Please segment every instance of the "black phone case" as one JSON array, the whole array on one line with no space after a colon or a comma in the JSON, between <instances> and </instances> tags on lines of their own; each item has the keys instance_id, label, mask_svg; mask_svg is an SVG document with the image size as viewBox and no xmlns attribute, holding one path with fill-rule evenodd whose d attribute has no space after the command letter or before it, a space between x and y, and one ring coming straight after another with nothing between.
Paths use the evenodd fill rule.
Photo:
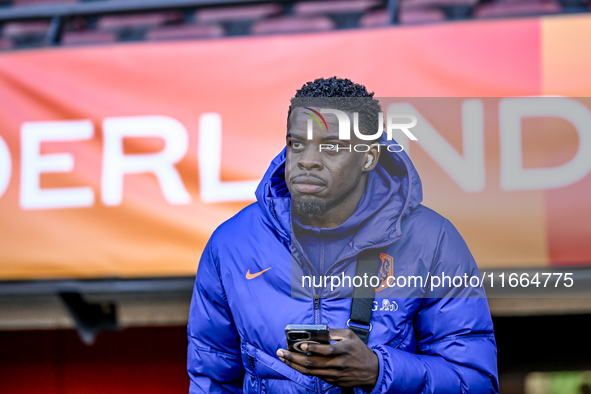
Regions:
<instances>
[{"instance_id":1,"label":"black phone case","mask_svg":"<svg viewBox=\"0 0 591 394\"><path fill-rule=\"evenodd\" d=\"M303 351L300 348L301 344L306 343L326 344L330 344L330 332L327 325L306 325L290 324L285 327L285 331L287 343L287 350L298 352L307 355L311 355L311 353Z\"/></svg>"}]
</instances>

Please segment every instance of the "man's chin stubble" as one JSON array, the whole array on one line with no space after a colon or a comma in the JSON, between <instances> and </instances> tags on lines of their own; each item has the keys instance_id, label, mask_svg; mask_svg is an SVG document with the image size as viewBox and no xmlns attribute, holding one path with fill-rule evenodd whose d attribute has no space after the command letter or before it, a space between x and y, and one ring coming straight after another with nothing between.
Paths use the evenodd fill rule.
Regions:
<instances>
[{"instance_id":1,"label":"man's chin stubble","mask_svg":"<svg viewBox=\"0 0 591 394\"><path fill-rule=\"evenodd\" d=\"M329 208L329 202L318 199L313 197L309 198L301 197L293 198L291 203L292 211L301 216L309 216L307 217L322 216Z\"/></svg>"}]
</instances>

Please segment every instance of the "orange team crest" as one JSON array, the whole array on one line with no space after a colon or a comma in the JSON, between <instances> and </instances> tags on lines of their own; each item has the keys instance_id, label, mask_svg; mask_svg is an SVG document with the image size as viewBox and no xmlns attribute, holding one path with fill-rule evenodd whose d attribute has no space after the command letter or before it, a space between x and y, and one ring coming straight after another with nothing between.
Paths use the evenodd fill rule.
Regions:
<instances>
[{"instance_id":1,"label":"orange team crest","mask_svg":"<svg viewBox=\"0 0 591 394\"><path fill-rule=\"evenodd\" d=\"M385 253L381 253L380 256L381 264L378 272L378 276L380 280L380 284L375 291L376 293L381 291L388 287L387 282L387 278L394 275L393 262L393 257Z\"/></svg>"}]
</instances>

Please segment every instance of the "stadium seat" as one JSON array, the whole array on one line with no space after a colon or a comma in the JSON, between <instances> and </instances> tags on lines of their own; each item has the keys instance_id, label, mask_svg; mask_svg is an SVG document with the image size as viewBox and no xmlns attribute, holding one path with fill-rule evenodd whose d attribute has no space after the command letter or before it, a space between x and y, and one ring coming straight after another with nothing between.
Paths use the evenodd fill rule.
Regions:
<instances>
[{"instance_id":1,"label":"stadium seat","mask_svg":"<svg viewBox=\"0 0 591 394\"><path fill-rule=\"evenodd\" d=\"M183 13L176 11L168 11L166 12L161 12L126 15L110 15L99 18L97 25L98 29L109 30L118 30L138 28L153 28L168 23L175 22L179 22L183 20Z\"/></svg>"},{"instance_id":2,"label":"stadium seat","mask_svg":"<svg viewBox=\"0 0 591 394\"><path fill-rule=\"evenodd\" d=\"M79 1L77 0L13 0L12 5L12 6L16 7L25 6L41 5L58 4L67 4L76 3Z\"/></svg>"},{"instance_id":3,"label":"stadium seat","mask_svg":"<svg viewBox=\"0 0 591 394\"><path fill-rule=\"evenodd\" d=\"M72 31L68 32L64 32L61 41L63 45L76 45L89 44L108 43L112 43L118 41L118 36L116 33L107 31Z\"/></svg>"},{"instance_id":4,"label":"stadium seat","mask_svg":"<svg viewBox=\"0 0 591 394\"><path fill-rule=\"evenodd\" d=\"M321 16L308 17L288 16L284 16L260 21L253 25L250 30L252 34L284 33L289 32L304 32L325 31L335 29L335 23L330 18Z\"/></svg>"},{"instance_id":5,"label":"stadium seat","mask_svg":"<svg viewBox=\"0 0 591 394\"><path fill-rule=\"evenodd\" d=\"M446 14L441 9L434 7L412 7L407 5L399 8L397 20L399 24L405 24L425 23L438 22L446 20ZM359 22L360 27L374 27L385 26L389 24L389 11L386 9L366 13Z\"/></svg>"},{"instance_id":6,"label":"stadium seat","mask_svg":"<svg viewBox=\"0 0 591 394\"><path fill-rule=\"evenodd\" d=\"M264 4L249 6L222 7L214 8L206 8L199 10L195 13L194 19L198 22L204 23L249 20L256 20L280 14L283 10L281 5L273 3Z\"/></svg>"},{"instance_id":7,"label":"stadium seat","mask_svg":"<svg viewBox=\"0 0 591 394\"><path fill-rule=\"evenodd\" d=\"M320 1L302 1L294 4L292 10L293 14L304 16L329 16L335 23L337 28L355 28L359 26L359 21L365 11L381 6L385 3L380 0L351 0L347 1L339 0L322 0Z\"/></svg>"},{"instance_id":8,"label":"stadium seat","mask_svg":"<svg viewBox=\"0 0 591 394\"><path fill-rule=\"evenodd\" d=\"M560 12L562 8L560 4L552 0L525 0L521 1L509 0L505 0L497 2L484 4L478 7L474 12L474 18L489 18L515 16L536 15L551 14Z\"/></svg>"},{"instance_id":9,"label":"stadium seat","mask_svg":"<svg viewBox=\"0 0 591 394\"><path fill-rule=\"evenodd\" d=\"M401 0L400 5L400 23L411 23L434 22L444 19L458 20L465 19L471 19L474 7L479 3L479 0Z\"/></svg>"},{"instance_id":10,"label":"stadium seat","mask_svg":"<svg viewBox=\"0 0 591 394\"><path fill-rule=\"evenodd\" d=\"M226 7L205 8L197 11L194 16L195 22L203 24L210 24L212 23L221 24L225 31L225 34L230 36L239 35L244 35L249 34L250 29L255 22L269 17L278 16L282 13L283 7L275 2L266 4Z\"/></svg>"},{"instance_id":11,"label":"stadium seat","mask_svg":"<svg viewBox=\"0 0 591 394\"><path fill-rule=\"evenodd\" d=\"M438 22L446 20L446 15L441 9L433 7L402 7L399 11L398 18L398 22L401 24L406 24L427 23Z\"/></svg>"},{"instance_id":12,"label":"stadium seat","mask_svg":"<svg viewBox=\"0 0 591 394\"><path fill-rule=\"evenodd\" d=\"M10 40L5 38L0 38L0 50L4 50L11 49L14 47L14 43Z\"/></svg>"},{"instance_id":13,"label":"stadium seat","mask_svg":"<svg viewBox=\"0 0 591 394\"><path fill-rule=\"evenodd\" d=\"M167 26L159 27L149 31L146 35L146 40L163 40L180 39L213 38L224 36L224 30L221 26L209 24L211 25L189 25Z\"/></svg>"},{"instance_id":14,"label":"stadium seat","mask_svg":"<svg viewBox=\"0 0 591 394\"><path fill-rule=\"evenodd\" d=\"M9 22L4 25L2 37L10 40L15 48L38 47L44 45L50 25L50 23L46 21L26 21L21 22Z\"/></svg>"},{"instance_id":15,"label":"stadium seat","mask_svg":"<svg viewBox=\"0 0 591 394\"><path fill-rule=\"evenodd\" d=\"M425 7L438 6L473 6L477 4L480 0L401 0L400 4L401 7L408 6L417 7L421 6Z\"/></svg>"},{"instance_id":16,"label":"stadium seat","mask_svg":"<svg viewBox=\"0 0 591 394\"><path fill-rule=\"evenodd\" d=\"M379 0L338 0L334 1L305 1L294 4L293 9L293 13L297 15L308 15L329 14L352 13L361 13L371 8L383 4L383 2Z\"/></svg>"},{"instance_id":17,"label":"stadium seat","mask_svg":"<svg viewBox=\"0 0 591 394\"><path fill-rule=\"evenodd\" d=\"M375 27L384 26L388 25L390 21L390 17L388 9L382 9L380 10L372 11L367 13L360 18L359 23L359 27Z\"/></svg>"},{"instance_id":18,"label":"stadium seat","mask_svg":"<svg viewBox=\"0 0 591 394\"><path fill-rule=\"evenodd\" d=\"M4 25L3 32L3 36L9 38L27 37L34 36L44 36L49 31L50 23L46 21L31 21L29 22L9 22Z\"/></svg>"}]
</instances>

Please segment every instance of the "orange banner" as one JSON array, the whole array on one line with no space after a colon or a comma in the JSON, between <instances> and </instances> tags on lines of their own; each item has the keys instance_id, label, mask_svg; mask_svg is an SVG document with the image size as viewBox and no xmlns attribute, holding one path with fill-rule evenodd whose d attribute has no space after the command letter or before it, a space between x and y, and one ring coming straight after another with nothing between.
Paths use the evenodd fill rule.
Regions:
<instances>
[{"instance_id":1,"label":"orange banner","mask_svg":"<svg viewBox=\"0 0 591 394\"><path fill-rule=\"evenodd\" d=\"M450 24L416 27L340 31L322 34L218 39L194 42L120 44L109 46L12 52L0 55L0 240L0 279L120 277L194 275L202 249L215 227L254 200L253 190L271 160L283 147L288 100L302 84L321 76L342 76L364 84L379 97L500 97L591 92L587 74L590 58L564 56L565 49L558 44L563 36L583 47L591 19L578 17L576 28L568 24L574 17ZM425 110L438 135L452 146L440 159L446 161L457 152L459 162L441 164L422 142L408 148L424 182L426 204L444 214L460 229L481 267L540 266L551 264L583 264L591 262L589 197L591 178L588 173L567 185L541 185L524 191L502 188L501 161L502 150L498 129L498 103L482 102L486 125L484 132L484 186L470 191L452 168L468 158L462 146L462 128L440 126ZM524 165L547 167L569 163L580 149L576 129L570 128L555 153L547 154L557 138L550 130L539 139L523 130ZM453 121L460 125L463 101L458 100ZM569 70L566 78L559 70Z\"/></svg>"}]
</instances>

